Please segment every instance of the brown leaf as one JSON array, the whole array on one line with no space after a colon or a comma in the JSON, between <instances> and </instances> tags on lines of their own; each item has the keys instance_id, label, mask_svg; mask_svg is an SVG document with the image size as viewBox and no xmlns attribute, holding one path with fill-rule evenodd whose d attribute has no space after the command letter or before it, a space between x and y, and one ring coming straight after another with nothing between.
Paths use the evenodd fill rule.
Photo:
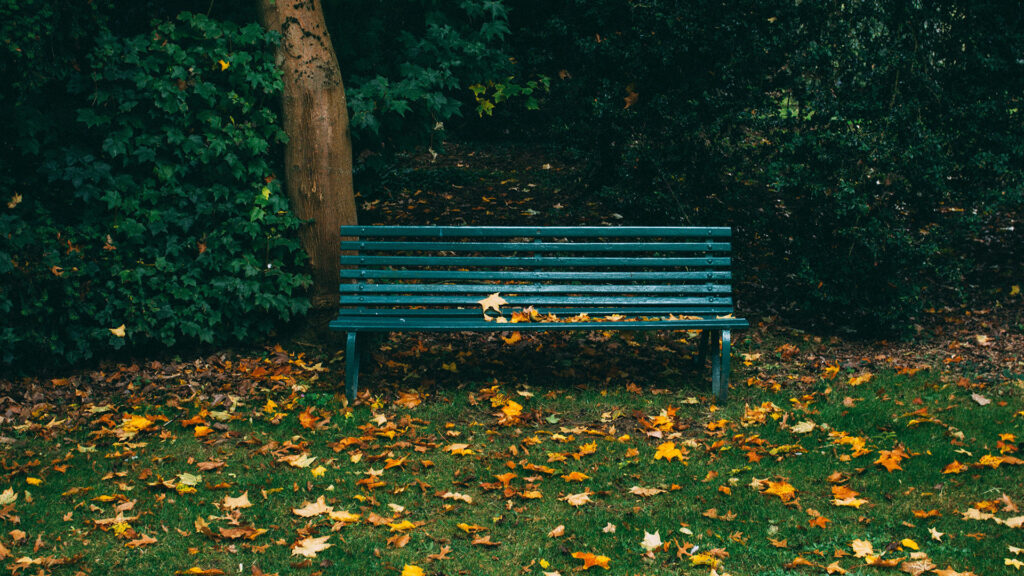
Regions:
<instances>
[{"instance_id":1,"label":"brown leaf","mask_svg":"<svg viewBox=\"0 0 1024 576\"><path fill-rule=\"evenodd\" d=\"M490 534L483 536L478 536L473 538L471 542L472 545L488 546L493 547L499 546L502 543L498 542L492 542Z\"/></svg>"},{"instance_id":2,"label":"brown leaf","mask_svg":"<svg viewBox=\"0 0 1024 576\"><path fill-rule=\"evenodd\" d=\"M440 551L438 554L431 554L426 557L430 560L448 560L450 559L447 555L453 550L448 546L443 544Z\"/></svg>"},{"instance_id":3,"label":"brown leaf","mask_svg":"<svg viewBox=\"0 0 1024 576\"><path fill-rule=\"evenodd\" d=\"M913 576L919 576L923 573L934 569L937 566L927 559L918 560L913 562L905 562L899 565L901 570Z\"/></svg>"},{"instance_id":4,"label":"brown leaf","mask_svg":"<svg viewBox=\"0 0 1024 576\"><path fill-rule=\"evenodd\" d=\"M632 494L644 497L648 497L663 493L667 492L661 489L655 488L649 488L637 486L634 486L628 491Z\"/></svg>"},{"instance_id":5,"label":"brown leaf","mask_svg":"<svg viewBox=\"0 0 1024 576\"><path fill-rule=\"evenodd\" d=\"M401 533L393 536L387 539L387 543L388 547L398 548L402 548L406 546L409 542L411 540L411 536L407 533Z\"/></svg>"}]
</instances>

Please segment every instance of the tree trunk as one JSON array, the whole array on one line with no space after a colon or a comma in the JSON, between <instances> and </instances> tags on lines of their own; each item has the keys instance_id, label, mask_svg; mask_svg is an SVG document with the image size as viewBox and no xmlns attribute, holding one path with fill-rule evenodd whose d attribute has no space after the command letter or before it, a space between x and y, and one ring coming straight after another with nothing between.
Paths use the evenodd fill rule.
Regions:
<instances>
[{"instance_id":1,"label":"tree trunk","mask_svg":"<svg viewBox=\"0 0 1024 576\"><path fill-rule=\"evenodd\" d=\"M282 98L283 124L289 139L285 152L285 185L293 210L299 218L310 221L300 230L300 239L311 260L314 287L312 302L314 309L327 309L337 306L340 263L339 226L356 224L357 218L354 196L348 110L339 65L326 27L320 0L260 0L260 12L264 27L281 33L281 43L277 52L277 64L283 72L284 88Z\"/></svg>"}]
</instances>

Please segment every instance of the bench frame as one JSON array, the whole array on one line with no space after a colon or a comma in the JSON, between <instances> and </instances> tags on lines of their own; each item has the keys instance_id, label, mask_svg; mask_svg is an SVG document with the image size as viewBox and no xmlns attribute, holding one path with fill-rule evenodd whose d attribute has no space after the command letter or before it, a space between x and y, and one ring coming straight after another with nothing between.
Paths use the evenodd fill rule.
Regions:
<instances>
[{"instance_id":1,"label":"bench frame","mask_svg":"<svg viewBox=\"0 0 1024 576\"><path fill-rule=\"evenodd\" d=\"M713 392L718 402L726 402L730 369L731 331L748 327L747 320L732 317L729 227L501 227L437 226L342 226L342 278L339 317L330 323L331 330L346 331L346 397L356 399L360 359L368 341L364 332L421 331L676 330L701 330L696 366L702 367L711 355ZM507 309L515 310L535 303L541 313L554 312L562 319L566 313L585 311L594 315L629 314L625 320L595 322L544 322L500 323L483 319L478 301L495 292L509 295ZM484 256L451 256L460 251ZM566 280L591 284L550 284ZM615 257L623 252L641 256ZM512 284L518 280L543 283ZM661 318L653 320L637 320L632 317ZM686 242L652 241L661 238ZM623 238L641 241L620 243ZM565 258L560 252L577 254ZM580 267L597 271L580 272ZM632 284L606 284L610 281Z\"/></svg>"}]
</instances>

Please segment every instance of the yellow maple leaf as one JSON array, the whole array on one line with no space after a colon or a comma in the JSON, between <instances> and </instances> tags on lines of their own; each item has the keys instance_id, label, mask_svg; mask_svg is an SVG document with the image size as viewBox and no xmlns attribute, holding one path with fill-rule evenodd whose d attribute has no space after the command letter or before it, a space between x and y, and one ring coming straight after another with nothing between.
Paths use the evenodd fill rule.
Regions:
<instances>
[{"instance_id":1,"label":"yellow maple leaf","mask_svg":"<svg viewBox=\"0 0 1024 576\"><path fill-rule=\"evenodd\" d=\"M328 518L335 522L346 523L354 523L360 519L361 515L351 513L347 511L332 511L328 513Z\"/></svg>"},{"instance_id":2,"label":"yellow maple leaf","mask_svg":"<svg viewBox=\"0 0 1024 576\"><path fill-rule=\"evenodd\" d=\"M512 423L517 421L522 414L523 406L510 399L505 406L500 410L503 414L502 423Z\"/></svg>"},{"instance_id":3,"label":"yellow maple leaf","mask_svg":"<svg viewBox=\"0 0 1024 576\"><path fill-rule=\"evenodd\" d=\"M656 451L654 458L655 460L666 459L666 461L670 461L674 458L681 462L683 461L683 454L681 450L677 448L675 442L666 442L659 445Z\"/></svg>"},{"instance_id":4,"label":"yellow maple leaf","mask_svg":"<svg viewBox=\"0 0 1024 576\"><path fill-rule=\"evenodd\" d=\"M116 328L112 328L108 329L114 337L124 338L126 335L126 328L125 323Z\"/></svg>"},{"instance_id":5,"label":"yellow maple leaf","mask_svg":"<svg viewBox=\"0 0 1024 576\"><path fill-rule=\"evenodd\" d=\"M476 525L471 525L463 522L458 524L457 523L457 527L462 530L468 534L471 534L485 530L487 528L482 526Z\"/></svg>"},{"instance_id":6,"label":"yellow maple leaf","mask_svg":"<svg viewBox=\"0 0 1024 576\"><path fill-rule=\"evenodd\" d=\"M406 564L403 568L401 576L424 576L424 570L418 566Z\"/></svg>"},{"instance_id":7,"label":"yellow maple leaf","mask_svg":"<svg viewBox=\"0 0 1024 576\"><path fill-rule=\"evenodd\" d=\"M211 427L203 425L197 425L194 430L194 437L199 438L203 437L214 432L214 431Z\"/></svg>"},{"instance_id":8,"label":"yellow maple leaf","mask_svg":"<svg viewBox=\"0 0 1024 576\"><path fill-rule=\"evenodd\" d=\"M402 522L396 523L389 523L390 532L398 532L407 531L412 529L416 527L413 523L408 520L403 520Z\"/></svg>"},{"instance_id":9,"label":"yellow maple leaf","mask_svg":"<svg viewBox=\"0 0 1024 576\"><path fill-rule=\"evenodd\" d=\"M311 474L315 477L323 477L327 470L322 464L311 470Z\"/></svg>"},{"instance_id":10,"label":"yellow maple leaf","mask_svg":"<svg viewBox=\"0 0 1024 576\"><path fill-rule=\"evenodd\" d=\"M848 382L850 386L857 386L869 382L872 378L874 374L867 372L860 375L854 377L850 377L849 382Z\"/></svg>"},{"instance_id":11,"label":"yellow maple leaf","mask_svg":"<svg viewBox=\"0 0 1024 576\"><path fill-rule=\"evenodd\" d=\"M779 497L783 502L787 502L795 497L795 488L785 480L777 482L770 481L766 481L767 487L761 494L775 495Z\"/></svg>"},{"instance_id":12,"label":"yellow maple leaf","mask_svg":"<svg viewBox=\"0 0 1024 576\"><path fill-rule=\"evenodd\" d=\"M230 62L220 59L218 62L221 68L221 71L227 70L230 66Z\"/></svg>"},{"instance_id":13,"label":"yellow maple leaf","mask_svg":"<svg viewBox=\"0 0 1024 576\"><path fill-rule=\"evenodd\" d=\"M123 430L130 433L139 432L153 425L155 423L144 416L136 415L129 415L124 417L122 425Z\"/></svg>"},{"instance_id":14,"label":"yellow maple leaf","mask_svg":"<svg viewBox=\"0 0 1024 576\"><path fill-rule=\"evenodd\" d=\"M703 565L710 566L713 568L717 566L718 562L715 558L707 554L695 554L690 557L691 566L699 566Z\"/></svg>"},{"instance_id":15,"label":"yellow maple leaf","mask_svg":"<svg viewBox=\"0 0 1024 576\"><path fill-rule=\"evenodd\" d=\"M567 482L581 482L591 478L587 475L577 471L574 471L569 474L560 476Z\"/></svg>"}]
</instances>

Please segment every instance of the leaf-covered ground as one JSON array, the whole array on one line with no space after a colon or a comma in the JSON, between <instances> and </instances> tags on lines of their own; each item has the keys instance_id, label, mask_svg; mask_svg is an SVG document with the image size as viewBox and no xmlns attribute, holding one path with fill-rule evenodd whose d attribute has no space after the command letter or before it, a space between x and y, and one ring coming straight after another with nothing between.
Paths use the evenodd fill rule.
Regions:
<instances>
[{"instance_id":1,"label":"leaf-covered ground","mask_svg":"<svg viewBox=\"0 0 1024 576\"><path fill-rule=\"evenodd\" d=\"M707 388L707 371L688 368L692 333L593 333L527 335L510 345L500 335L394 336L375 343L376 366L364 372L364 395L350 407L338 393L344 359L340 354L278 347L259 354L222 355L192 361L127 365L44 381L21 380L22 401L6 398L2 429L4 477L0 489L0 558L11 573L98 574L298 574L337 573L425 574L572 573L583 569L610 574L957 574L1012 573L1024 560L1024 469L1018 447L1024 434L1019 333L956 331L962 338L919 339L917 344L861 346L812 337L763 323L738 341L732 397L725 406L714 404Z\"/></svg>"},{"instance_id":2,"label":"leaf-covered ground","mask_svg":"<svg viewBox=\"0 0 1024 576\"><path fill-rule=\"evenodd\" d=\"M373 342L373 362L364 364L361 398L350 407L340 394L345 359L338 349L293 344L203 357L144 359L71 373L0 381L0 565L16 574L553 574L588 573L629 574L1015 574L1024 564L1024 455L1017 450L1024 435L1024 328L1020 291L1012 279L983 305L933 311L912 341L868 343L816 336L784 326L741 290L737 309L755 325L737 336L730 402L716 406L708 390L708 368L693 370L694 333L396 334ZM361 201L362 223L621 223L621 215L571 190L572 168L543 156L468 153L437 160L417 159L422 189L404 189Z\"/></svg>"}]
</instances>

